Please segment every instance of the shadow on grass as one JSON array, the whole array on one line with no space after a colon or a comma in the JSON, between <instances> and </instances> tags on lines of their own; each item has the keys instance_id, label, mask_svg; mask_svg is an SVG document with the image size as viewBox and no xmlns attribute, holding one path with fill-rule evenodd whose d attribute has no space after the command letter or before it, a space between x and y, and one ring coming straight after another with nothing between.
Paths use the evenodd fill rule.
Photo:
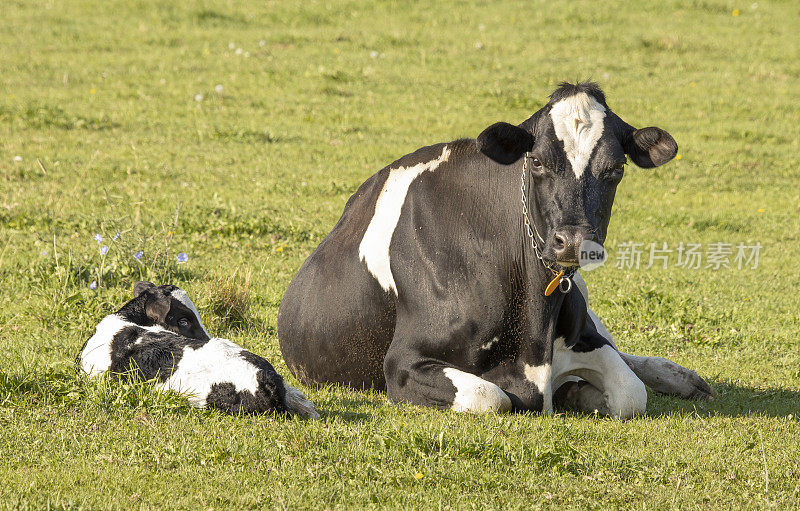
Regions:
<instances>
[{"instance_id":1,"label":"shadow on grass","mask_svg":"<svg viewBox=\"0 0 800 511\"><path fill-rule=\"evenodd\" d=\"M160 392L149 382L115 382L108 379L90 379L80 375L75 365L66 362L37 371L7 372L0 370L0 406L17 406L65 404L76 406L86 402L105 409L123 408L132 410L143 408L170 413L191 413L194 409L178 394ZM800 390L780 388L753 388L718 380L711 382L716 395L713 401L698 401L649 393L647 417L664 418L678 416L721 417L774 417L800 421ZM386 404L376 399L377 391L360 391L329 387L334 393L316 401L322 419L352 423L366 421L375 417ZM584 415L579 412L570 411L566 413Z\"/></svg>"},{"instance_id":2,"label":"shadow on grass","mask_svg":"<svg viewBox=\"0 0 800 511\"><path fill-rule=\"evenodd\" d=\"M320 402L320 409L318 411L323 419L334 420L339 420L343 422L352 423L368 420L374 416L379 404L367 396L362 396L359 391L352 391L353 395L349 397L330 397ZM366 407L370 409L369 413L356 410L362 410Z\"/></svg>"},{"instance_id":3,"label":"shadow on grass","mask_svg":"<svg viewBox=\"0 0 800 511\"><path fill-rule=\"evenodd\" d=\"M756 388L743 386L720 380L710 382L716 394L713 401L700 401L688 400L670 396L664 396L650 393L648 404L648 417L660 417L695 414L699 416L757 417L761 416L800 419L800 391L782 388Z\"/></svg>"}]
</instances>

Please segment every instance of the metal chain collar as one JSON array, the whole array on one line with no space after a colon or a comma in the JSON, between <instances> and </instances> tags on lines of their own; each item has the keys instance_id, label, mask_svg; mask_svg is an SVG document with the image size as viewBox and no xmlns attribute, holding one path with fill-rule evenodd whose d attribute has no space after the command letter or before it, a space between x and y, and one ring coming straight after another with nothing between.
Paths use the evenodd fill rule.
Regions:
<instances>
[{"instance_id":1,"label":"metal chain collar","mask_svg":"<svg viewBox=\"0 0 800 511\"><path fill-rule=\"evenodd\" d=\"M565 294L571 290L572 284L571 278L577 270L573 267L567 268L562 267L556 263L550 263L543 258L542 252L538 246L537 237L544 245L545 241L539 233L534 222L529 218L526 194L525 179L527 172L527 165L528 161L531 157L530 153L526 153L523 157L523 162L521 178L521 198L523 219L527 235L530 241L534 253L543 266L549 270L556 276L563 271L563 276L560 277L559 284L559 290Z\"/></svg>"}]
</instances>

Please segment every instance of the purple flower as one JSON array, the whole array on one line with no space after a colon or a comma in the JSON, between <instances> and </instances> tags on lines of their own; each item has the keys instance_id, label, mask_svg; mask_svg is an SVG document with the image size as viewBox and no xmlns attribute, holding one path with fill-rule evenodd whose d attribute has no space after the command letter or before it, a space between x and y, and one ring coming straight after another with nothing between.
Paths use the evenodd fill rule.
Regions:
<instances>
[{"instance_id":1,"label":"purple flower","mask_svg":"<svg viewBox=\"0 0 800 511\"><path fill-rule=\"evenodd\" d=\"M143 258L144 252L142 251L138 251L132 256L137 260L141 260L142 256Z\"/></svg>"},{"instance_id":2,"label":"purple flower","mask_svg":"<svg viewBox=\"0 0 800 511\"><path fill-rule=\"evenodd\" d=\"M102 235L98 233L99 234L95 234L93 238L96 242L100 243L104 240L103 239Z\"/></svg>"},{"instance_id":3,"label":"purple flower","mask_svg":"<svg viewBox=\"0 0 800 511\"><path fill-rule=\"evenodd\" d=\"M115 241L120 237L120 232L119 229L113 237L112 240Z\"/></svg>"},{"instance_id":4,"label":"purple flower","mask_svg":"<svg viewBox=\"0 0 800 511\"><path fill-rule=\"evenodd\" d=\"M42 251L41 254L42 256L46 256L47 255L47 251Z\"/></svg>"},{"instance_id":5,"label":"purple flower","mask_svg":"<svg viewBox=\"0 0 800 511\"><path fill-rule=\"evenodd\" d=\"M89 286L89 287L91 290L95 290L98 286L97 281L92 281Z\"/></svg>"},{"instance_id":6,"label":"purple flower","mask_svg":"<svg viewBox=\"0 0 800 511\"><path fill-rule=\"evenodd\" d=\"M189 257L187 256L189 255L184 252L180 252L182 253L177 254L176 259L178 263L183 263L187 262Z\"/></svg>"},{"instance_id":7,"label":"purple flower","mask_svg":"<svg viewBox=\"0 0 800 511\"><path fill-rule=\"evenodd\" d=\"M102 246L100 250L101 255L105 255L108 252L109 248L108 246Z\"/></svg>"}]
</instances>

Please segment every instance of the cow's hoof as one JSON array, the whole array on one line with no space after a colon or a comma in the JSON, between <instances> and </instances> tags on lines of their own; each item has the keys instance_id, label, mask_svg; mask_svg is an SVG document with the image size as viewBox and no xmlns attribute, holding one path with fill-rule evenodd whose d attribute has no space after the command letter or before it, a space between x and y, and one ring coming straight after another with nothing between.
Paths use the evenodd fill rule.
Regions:
<instances>
[{"instance_id":1,"label":"cow's hoof","mask_svg":"<svg viewBox=\"0 0 800 511\"><path fill-rule=\"evenodd\" d=\"M714 390L712 388L705 380L695 373L694 376L695 378L692 384L694 388L686 398L689 399L710 401L714 400L715 394Z\"/></svg>"}]
</instances>

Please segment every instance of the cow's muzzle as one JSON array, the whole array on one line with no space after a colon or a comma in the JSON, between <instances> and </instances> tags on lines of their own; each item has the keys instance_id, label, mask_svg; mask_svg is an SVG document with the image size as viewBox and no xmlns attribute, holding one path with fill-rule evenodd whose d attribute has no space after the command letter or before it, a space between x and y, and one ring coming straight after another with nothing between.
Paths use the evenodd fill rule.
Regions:
<instances>
[{"instance_id":1,"label":"cow's muzzle","mask_svg":"<svg viewBox=\"0 0 800 511\"><path fill-rule=\"evenodd\" d=\"M556 230L551 241L552 251L556 262L563 267L579 266L579 253L581 244L585 241L596 241L593 230L587 226L564 226Z\"/></svg>"}]
</instances>

